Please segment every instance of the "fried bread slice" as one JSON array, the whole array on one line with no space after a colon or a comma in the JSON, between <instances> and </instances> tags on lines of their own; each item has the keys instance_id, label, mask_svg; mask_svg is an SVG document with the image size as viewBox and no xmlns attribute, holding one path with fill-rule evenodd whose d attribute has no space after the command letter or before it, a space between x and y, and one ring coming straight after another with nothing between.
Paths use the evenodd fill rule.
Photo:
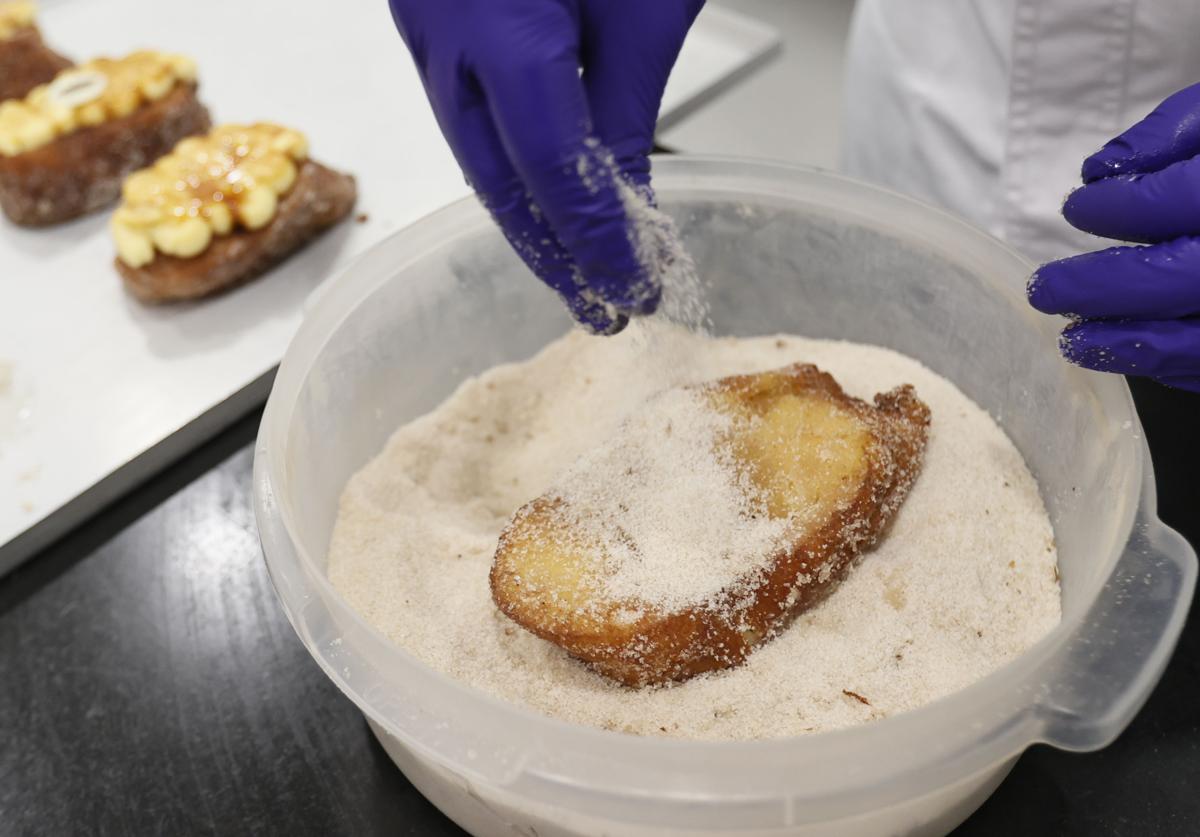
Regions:
<instances>
[{"instance_id":1,"label":"fried bread slice","mask_svg":"<svg viewBox=\"0 0 1200 837\"><path fill-rule=\"evenodd\" d=\"M216 236L203 252L191 258L181 258L159 253L148 264L134 267L117 258L114 263L128 290L142 302L157 303L199 298L250 280L284 259L349 214L357 198L356 179L309 159L299 164L295 182L279 200L275 217L262 228L251 230L238 228L226 235Z\"/></svg>"},{"instance_id":2,"label":"fried bread slice","mask_svg":"<svg viewBox=\"0 0 1200 837\"><path fill-rule=\"evenodd\" d=\"M559 646L600 673L632 687L676 681L741 664L756 646L771 638L836 587L861 553L879 540L919 473L930 420L929 410L907 384L875 397L873 405L847 395L831 376L810 365L800 364L769 372L728 377L699 388L709 408L727 419L726 429L714 440L710 455L727 463L737 486L753 499L740 514L766 518L779 534L755 564L732 575L703 599L667 606L614 592L614 554L644 558L620 519L606 521L607 530L587 524L589 509L575 507L569 491L554 489L520 508L501 535L490 574L492 597L501 611L524 628ZM620 501L602 513L617 519L638 511ZM665 497L687 488L682 483L652 486ZM645 497L635 486L610 485L609 491ZM685 580L694 568L679 565L671 570ZM710 549L719 554L731 545L713 542ZM615 537L597 536L598 531L616 532Z\"/></svg>"},{"instance_id":3,"label":"fried bread slice","mask_svg":"<svg viewBox=\"0 0 1200 837\"><path fill-rule=\"evenodd\" d=\"M11 156L0 155L0 207L14 223L29 226L51 225L97 210L117 200L123 179L132 172L145 167L172 149L181 138L206 131L211 125L208 111L198 99L196 83L181 83L160 99L147 102L128 115L81 128L58 137L45 145Z\"/></svg>"}]
</instances>

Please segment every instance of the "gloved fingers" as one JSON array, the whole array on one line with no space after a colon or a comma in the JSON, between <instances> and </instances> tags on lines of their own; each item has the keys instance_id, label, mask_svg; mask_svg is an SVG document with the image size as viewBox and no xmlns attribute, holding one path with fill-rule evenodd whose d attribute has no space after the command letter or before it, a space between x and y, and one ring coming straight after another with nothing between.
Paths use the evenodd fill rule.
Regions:
<instances>
[{"instance_id":1,"label":"gloved fingers","mask_svg":"<svg viewBox=\"0 0 1200 837\"><path fill-rule=\"evenodd\" d=\"M1063 208L1063 214L1067 221L1077 228L1099 236L1127 241L1148 243L1167 240L1187 235L1200 235L1200 157L1174 163L1159 171L1147 174L1122 175L1095 181L1081 187L1069 195Z\"/></svg>"},{"instance_id":2,"label":"gloved fingers","mask_svg":"<svg viewBox=\"0 0 1200 837\"><path fill-rule=\"evenodd\" d=\"M1082 167L1082 176L1085 183L1120 174L1147 173L1161 170L1171 164L1200 154L1200 83L1177 92L1162 102L1154 111L1085 160Z\"/></svg>"},{"instance_id":3,"label":"gloved fingers","mask_svg":"<svg viewBox=\"0 0 1200 837\"><path fill-rule=\"evenodd\" d=\"M1161 244L1143 247L1120 246L1051 262L1038 269L1029 282L1028 297L1032 306L1041 312L1083 318L1171 319L1200 314L1200 238L1186 237Z\"/></svg>"},{"instance_id":4,"label":"gloved fingers","mask_svg":"<svg viewBox=\"0 0 1200 837\"><path fill-rule=\"evenodd\" d=\"M574 50L558 40L541 48L535 45L481 70L480 79L501 141L518 174L580 272L584 284L599 299L625 315L652 313L662 292L636 256L628 218L609 153L590 135L592 122Z\"/></svg>"},{"instance_id":5,"label":"gloved fingers","mask_svg":"<svg viewBox=\"0 0 1200 837\"><path fill-rule=\"evenodd\" d=\"M427 90L441 129L467 178L513 248L535 275L559 294L574 318L592 333L611 334L621 330L628 321L599 300L586 294L573 261L542 214L536 212L520 178L504 150L481 89L455 62L444 62L425 73Z\"/></svg>"},{"instance_id":6,"label":"gloved fingers","mask_svg":"<svg viewBox=\"0 0 1200 837\"><path fill-rule=\"evenodd\" d=\"M1200 319L1144 321L1083 320L1067 327L1060 337L1060 348L1065 358L1081 366L1099 371L1150 377L1158 379L1200 377Z\"/></svg>"},{"instance_id":7,"label":"gloved fingers","mask_svg":"<svg viewBox=\"0 0 1200 837\"><path fill-rule=\"evenodd\" d=\"M622 174L649 197L650 168L648 156L653 147L654 131L665 86L688 30L703 4L703 0L656 0L650 4L642 0L597 0L582 4L582 49L583 81L596 135L604 146L611 151Z\"/></svg>"}]
</instances>

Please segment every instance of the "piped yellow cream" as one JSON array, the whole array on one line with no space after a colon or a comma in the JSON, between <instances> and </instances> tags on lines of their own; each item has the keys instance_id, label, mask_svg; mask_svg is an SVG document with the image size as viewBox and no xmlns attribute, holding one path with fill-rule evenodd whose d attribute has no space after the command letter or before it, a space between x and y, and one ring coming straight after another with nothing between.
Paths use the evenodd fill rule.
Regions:
<instances>
[{"instance_id":1,"label":"piped yellow cream","mask_svg":"<svg viewBox=\"0 0 1200 837\"><path fill-rule=\"evenodd\" d=\"M13 156L42 147L59 137L82 128L129 115L144 104L163 98L179 83L190 82L196 78L196 64L185 56L140 50L120 59L99 58L62 71L50 82L34 88L25 98L0 103L0 155Z\"/></svg>"},{"instance_id":2,"label":"piped yellow cream","mask_svg":"<svg viewBox=\"0 0 1200 837\"><path fill-rule=\"evenodd\" d=\"M8 39L21 30L34 24L37 10L35 3L24 0L11 0L11 2L0 2L0 40Z\"/></svg>"},{"instance_id":3,"label":"piped yellow cream","mask_svg":"<svg viewBox=\"0 0 1200 837\"><path fill-rule=\"evenodd\" d=\"M267 122L250 125L226 125L215 128L207 136L186 138L153 165L130 175L123 184L122 202L110 222L118 257L130 267L139 268L153 261L157 253L189 259L205 251L214 237L229 234L236 225L252 231L264 227L275 217L279 198L290 189L296 178L299 164L307 157L307 140L302 133Z\"/></svg>"}]
</instances>

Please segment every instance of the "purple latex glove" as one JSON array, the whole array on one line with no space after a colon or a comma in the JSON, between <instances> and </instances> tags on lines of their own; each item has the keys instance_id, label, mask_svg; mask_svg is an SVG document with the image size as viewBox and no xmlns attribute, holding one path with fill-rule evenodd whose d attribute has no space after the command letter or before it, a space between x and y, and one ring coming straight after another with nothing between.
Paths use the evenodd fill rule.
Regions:
<instances>
[{"instance_id":1,"label":"purple latex glove","mask_svg":"<svg viewBox=\"0 0 1200 837\"><path fill-rule=\"evenodd\" d=\"M1167 98L1155 111L1083 162L1083 185L1068 197L1062 213L1073 226L1100 236L1150 245L1115 247L1046 264L1035 273L1029 284L1029 300L1039 311L1070 316L1077 320L1063 332L1061 347L1065 358L1091 369L1149 377L1170 385L1200 392L1200 87L1198 83Z\"/></svg>"},{"instance_id":2,"label":"purple latex glove","mask_svg":"<svg viewBox=\"0 0 1200 837\"><path fill-rule=\"evenodd\" d=\"M668 75L702 0L389 0L393 18L415 60L438 123L466 177L517 252L538 277L561 295L575 319L596 333L615 333L625 326L629 316L652 313L662 292L637 258L616 178L621 177L649 198L649 155L658 111Z\"/></svg>"}]
</instances>

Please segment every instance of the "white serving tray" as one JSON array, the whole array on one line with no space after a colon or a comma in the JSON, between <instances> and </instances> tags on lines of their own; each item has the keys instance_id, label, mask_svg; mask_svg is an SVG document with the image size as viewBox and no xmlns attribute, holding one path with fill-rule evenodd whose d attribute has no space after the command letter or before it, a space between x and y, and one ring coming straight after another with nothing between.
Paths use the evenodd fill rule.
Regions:
<instances>
[{"instance_id":1,"label":"white serving tray","mask_svg":"<svg viewBox=\"0 0 1200 837\"><path fill-rule=\"evenodd\" d=\"M41 27L48 43L76 60L150 47L189 54L200 64L200 96L218 122L272 120L306 131L315 158L358 175L361 222L350 221L258 281L207 302L171 307L147 308L127 297L113 270L106 211L50 230L19 230L0 218L0 575L144 478L240 416L264 398L276 365L301 318L303 301L318 283L360 250L468 191L439 133L419 82L383 0L312 4L267 0L158 0L49 0L42 3ZM710 7L696 23L673 75L664 101L664 120L675 119L766 59L779 43L776 32L738 14Z\"/></svg>"}]
</instances>

